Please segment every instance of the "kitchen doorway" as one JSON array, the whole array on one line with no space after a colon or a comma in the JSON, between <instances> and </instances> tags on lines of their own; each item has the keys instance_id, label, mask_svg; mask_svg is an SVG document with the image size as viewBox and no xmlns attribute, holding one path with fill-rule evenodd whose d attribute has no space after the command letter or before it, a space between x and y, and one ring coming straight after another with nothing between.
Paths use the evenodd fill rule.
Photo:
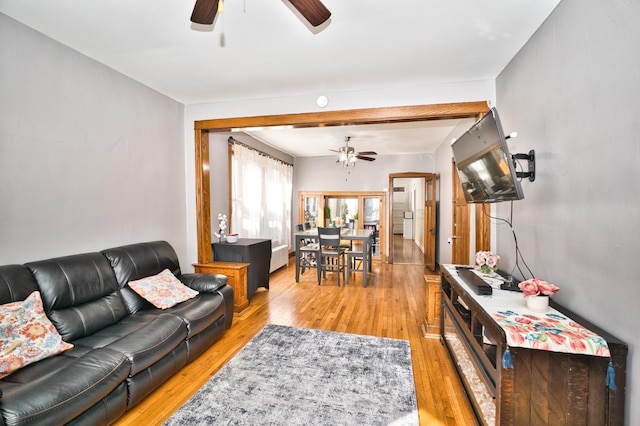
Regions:
<instances>
[{"instance_id":1,"label":"kitchen doorway","mask_svg":"<svg viewBox=\"0 0 640 426\"><path fill-rule=\"evenodd\" d=\"M404 172L389 175L390 202L389 207L389 262L403 264L422 264L431 271L435 271L435 263L437 224L435 199L436 175L432 173Z\"/></svg>"}]
</instances>

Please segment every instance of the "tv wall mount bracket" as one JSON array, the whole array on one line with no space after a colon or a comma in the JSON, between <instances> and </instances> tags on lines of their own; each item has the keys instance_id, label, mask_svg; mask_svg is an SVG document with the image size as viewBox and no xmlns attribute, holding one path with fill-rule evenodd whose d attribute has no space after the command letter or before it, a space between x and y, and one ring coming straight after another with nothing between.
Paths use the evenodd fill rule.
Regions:
<instances>
[{"instance_id":1,"label":"tv wall mount bracket","mask_svg":"<svg viewBox=\"0 0 640 426\"><path fill-rule=\"evenodd\" d=\"M512 159L515 166L518 160L527 160L528 164L528 172L516 172L516 176L519 178L528 178L532 183L535 179L535 150L530 150L528 154L523 153L513 154Z\"/></svg>"}]
</instances>

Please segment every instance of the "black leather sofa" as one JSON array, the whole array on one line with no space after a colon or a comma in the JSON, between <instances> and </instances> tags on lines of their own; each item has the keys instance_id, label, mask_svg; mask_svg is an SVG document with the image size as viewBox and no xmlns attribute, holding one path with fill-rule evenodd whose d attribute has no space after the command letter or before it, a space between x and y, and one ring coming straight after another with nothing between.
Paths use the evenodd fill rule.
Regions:
<instances>
[{"instance_id":1,"label":"black leather sofa","mask_svg":"<svg viewBox=\"0 0 640 426\"><path fill-rule=\"evenodd\" d=\"M27 366L0 380L0 425L59 425L63 424L102 425L110 424L145 397L167 379L217 341L225 330L231 327L233 315L233 291L224 275L181 274L176 252L166 241L157 241L112 248L99 252L74 255L16 265L0 266L0 304L23 300L35 290L40 292L45 312L64 340L75 345L70 350ZM128 287L127 282L158 274L167 267L182 283L200 292L196 297L164 310L156 308Z\"/></svg>"}]
</instances>

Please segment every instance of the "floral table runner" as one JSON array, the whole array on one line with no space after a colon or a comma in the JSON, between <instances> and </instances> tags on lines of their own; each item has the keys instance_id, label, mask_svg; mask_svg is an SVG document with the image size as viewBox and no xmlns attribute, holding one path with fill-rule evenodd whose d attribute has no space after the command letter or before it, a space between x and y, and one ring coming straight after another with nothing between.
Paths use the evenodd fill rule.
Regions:
<instances>
[{"instance_id":1,"label":"floral table runner","mask_svg":"<svg viewBox=\"0 0 640 426\"><path fill-rule=\"evenodd\" d=\"M519 347L576 354L583 354L604 357L610 357L610 352L606 340L578 323L554 310L543 314L537 314L525 309L521 311L512 309L499 309L489 312L497 323L505 330L507 345L513 347Z\"/></svg>"}]
</instances>

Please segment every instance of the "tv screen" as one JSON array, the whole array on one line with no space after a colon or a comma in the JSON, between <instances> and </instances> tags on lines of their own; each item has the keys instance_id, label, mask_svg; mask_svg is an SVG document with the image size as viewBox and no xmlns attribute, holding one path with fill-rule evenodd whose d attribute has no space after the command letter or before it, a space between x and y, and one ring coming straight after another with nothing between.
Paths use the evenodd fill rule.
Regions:
<instances>
[{"instance_id":1,"label":"tv screen","mask_svg":"<svg viewBox=\"0 0 640 426\"><path fill-rule=\"evenodd\" d=\"M453 153L466 201L470 203L489 203L523 199L524 197L520 183L516 175L515 165L509 152L496 108L492 108L490 112L472 126L452 144Z\"/></svg>"}]
</instances>

